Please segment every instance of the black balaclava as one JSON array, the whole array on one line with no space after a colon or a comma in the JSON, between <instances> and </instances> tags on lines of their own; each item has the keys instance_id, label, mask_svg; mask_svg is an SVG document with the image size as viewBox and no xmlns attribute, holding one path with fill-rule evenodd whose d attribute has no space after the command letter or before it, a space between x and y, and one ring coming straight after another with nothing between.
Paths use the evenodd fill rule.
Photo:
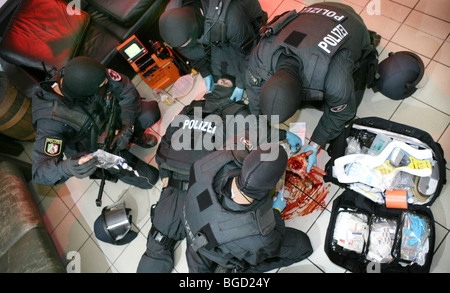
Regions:
<instances>
[{"instance_id":1,"label":"black balaclava","mask_svg":"<svg viewBox=\"0 0 450 293\"><path fill-rule=\"evenodd\" d=\"M277 115L280 123L285 121L289 118L300 108L301 102L302 83L299 75L300 65L298 61L294 58L281 55L278 61L275 74L266 81L262 87L259 100L262 114L267 115L268 120L271 121L271 115Z\"/></svg>"},{"instance_id":2,"label":"black balaclava","mask_svg":"<svg viewBox=\"0 0 450 293\"><path fill-rule=\"evenodd\" d=\"M241 171L236 179L236 184L239 190L247 196L257 200L261 200L267 195L270 190L274 188L286 170L288 158L286 152L283 147L278 144L271 143L259 147L251 152L245 159Z\"/></svg>"},{"instance_id":3,"label":"black balaclava","mask_svg":"<svg viewBox=\"0 0 450 293\"><path fill-rule=\"evenodd\" d=\"M65 67L58 72L58 83L62 77L63 78L62 83L60 81L61 91L64 96L68 97L74 100L84 100L98 93L100 89L99 87L104 81L107 75L105 67L97 61L88 57L81 56L74 58L67 63Z\"/></svg>"},{"instance_id":4,"label":"black balaclava","mask_svg":"<svg viewBox=\"0 0 450 293\"><path fill-rule=\"evenodd\" d=\"M165 42L169 44L174 47L179 47L186 43L189 39L193 39L191 42L196 40L198 36L198 24L197 19L193 10L189 7L181 7L179 8L175 8L165 11L161 16L159 20L159 28L161 36Z\"/></svg>"},{"instance_id":5,"label":"black balaclava","mask_svg":"<svg viewBox=\"0 0 450 293\"><path fill-rule=\"evenodd\" d=\"M226 98L230 98L235 88L235 86L234 85L230 87L222 86L224 85L215 84L213 89L212 92L205 94L204 98L208 100L222 100Z\"/></svg>"}]
</instances>

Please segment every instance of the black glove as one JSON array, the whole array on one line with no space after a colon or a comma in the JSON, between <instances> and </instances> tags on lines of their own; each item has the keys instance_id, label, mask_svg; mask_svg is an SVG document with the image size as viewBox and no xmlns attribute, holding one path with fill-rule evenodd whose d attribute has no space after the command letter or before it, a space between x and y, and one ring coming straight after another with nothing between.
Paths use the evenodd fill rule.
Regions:
<instances>
[{"instance_id":1,"label":"black glove","mask_svg":"<svg viewBox=\"0 0 450 293\"><path fill-rule=\"evenodd\" d=\"M113 153L118 153L118 151L123 150L127 147L134 132L134 127L132 126L123 126L121 131L116 135L111 144L111 149Z\"/></svg>"},{"instance_id":2,"label":"black glove","mask_svg":"<svg viewBox=\"0 0 450 293\"><path fill-rule=\"evenodd\" d=\"M98 163L98 159L94 157L93 158L86 162L82 164L78 164L79 158L73 158L65 160L60 163L61 164L61 168L63 172L70 176L74 176L77 178L81 179L89 176L93 174L95 171L97 167L96 166Z\"/></svg>"}]
</instances>

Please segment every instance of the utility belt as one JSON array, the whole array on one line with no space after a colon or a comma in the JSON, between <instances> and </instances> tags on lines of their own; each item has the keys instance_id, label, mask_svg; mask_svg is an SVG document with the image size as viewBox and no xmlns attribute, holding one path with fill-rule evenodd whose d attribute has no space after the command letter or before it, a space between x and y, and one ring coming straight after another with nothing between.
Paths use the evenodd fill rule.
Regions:
<instances>
[{"instance_id":1,"label":"utility belt","mask_svg":"<svg viewBox=\"0 0 450 293\"><path fill-rule=\"evenodd\" d=\"M187 191L189 186L189 181L173 179L175 178L171 177L170 177L168 181L168 186L170 186L179 189L183 191Z\"/></svg>"}]
</instances>

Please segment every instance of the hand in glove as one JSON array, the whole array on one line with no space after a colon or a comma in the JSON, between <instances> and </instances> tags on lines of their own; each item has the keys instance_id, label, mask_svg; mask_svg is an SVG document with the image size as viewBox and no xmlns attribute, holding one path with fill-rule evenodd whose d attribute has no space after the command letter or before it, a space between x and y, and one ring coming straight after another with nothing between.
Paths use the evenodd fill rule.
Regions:
<instances>
[{"instance_id":1,"label":"hand in glove","mask_svg":"<svg viewBox=\"0 0 450 293\"><path fill-rule=\"evenodd\" d=\"M300 149L302 145L302 141L301 140L298 136L291 132L286 130L286 140L291 147L291 149L292 153L296 153Z\"/></svg>"},{"instance_id":2,"label":"hand in glove","mask_svg":"<svg viewBox=\"0 0 450 293\"><path fill-rule=\"evenodd\" d=\"M311 173L310 172L313 166L317 167L317 154L319 150L319 149L314 148L310 146L307 146L304 152L306 153L310 151L312 151L312 153L308 156L308 160L307 173Z\"/></svg>"},{"instance_id":3,"label":"hand in glove","mask_svg":"<svg viewBox=\"0 0 450 293\"><path fill-rule=\"evenodd\" d=\"M313 185L317 185L323 183L323 177L327 173L315 166L311 166L311 172L307 173L308 161L307 157L313 154L313 150L308 150L310 151L303 152L299 155L292 157L288 160L288 167L290 170L301 178L305 185L309 185L308 181L312 183Z\"/></svg>"},{"instance_id":4,"label":"hand in glove","mask_svg":"<svg viewBox=\"0 0 450 293\"><path fill-rule=\"evenodd\" d=\"M121 131L115 136L112 142L110 147L113 153L117 153L121 150L124 150L128 145L133 134L133 126L123 126Z\"/></svg>"},{"instance_id":5,"label":"hand in glove","mask_svg":"<svg viewBox=\"0 0 450 293\"><path fill-rule=\"evenodd\" d=\"M93 174L97 167L95 166L99 163L96 157L85 156L81 158L72 158L64 160L60 163L62 171L69 176L74 176L80 179L87 177Z\"/></svg>"},{"instance_id":6,"label":"hand in glove","mask_svg":"<svg viewBox=\"0 0 450 293\"><path fill-rule=\"evenodd\" d=\"M230 100L232 100L236 102L241 101L243 97L244 89L243 89L236 87L233 92L230 98Z\"/></svg>"},{"instance_id":7,"label":"hand in glove","mask_svg":"<svg viewBox=\"0 0 450 293\"><path fill-rule=\"evenodd\" d=\"M212 75L209 75L204 78L204 79L207 91L209 92L213 92L212 91L214 87L214 80Z\"/></svg>"},{"instance_id":8,"label":"hand in glove","mask_svg":"<svg viewBox=\"0 0 450 293\"><path fill-rule=\"evenodd\" d=\"M276 197L273 200L273 208L276 209L281 212L285 209L286 205L286 201L281 193L278 193Z\"/></svg>"}]
</instances>

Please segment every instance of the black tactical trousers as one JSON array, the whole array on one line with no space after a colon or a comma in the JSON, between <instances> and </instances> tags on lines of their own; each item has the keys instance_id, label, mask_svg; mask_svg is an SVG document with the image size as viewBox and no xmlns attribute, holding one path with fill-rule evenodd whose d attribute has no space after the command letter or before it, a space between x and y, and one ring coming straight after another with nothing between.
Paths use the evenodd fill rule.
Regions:
<instances>
[{"instance_id":1,"label":"black tactical trousers","mask_svg":"<svg viewBox=\"0 0 450 293\"><path fill-rule=\"evenodd\" d=\"M138 273L170 273L174 267L174 249L176 242L184 239L186 235L184 227L182 223L182 212L184 201L186 196L186 192L168 185L162 192L159 200L154 210L152 221L152 225L164 236L173 239L169 245L165 245L154 239L150 231L147 240L147 248L140 261L137 270Z\"/></svg>"},{"instance_id":2,"label":"black tactical trousers","mask_svg":"<svg viewBox=\"0 0 450 293\"><path fill-rule=\"evenodd\" d=\"M303 232L294 228L286 227L286 233L283 239L279 257L270 258L259 264L255 267L250 268L244 271L246 273L258 273L270 271L270 270L283 267L288 266L301 261L305 259L312 254L313 250L310 241L309 237Z\"/></svg>"}]
</instances>

